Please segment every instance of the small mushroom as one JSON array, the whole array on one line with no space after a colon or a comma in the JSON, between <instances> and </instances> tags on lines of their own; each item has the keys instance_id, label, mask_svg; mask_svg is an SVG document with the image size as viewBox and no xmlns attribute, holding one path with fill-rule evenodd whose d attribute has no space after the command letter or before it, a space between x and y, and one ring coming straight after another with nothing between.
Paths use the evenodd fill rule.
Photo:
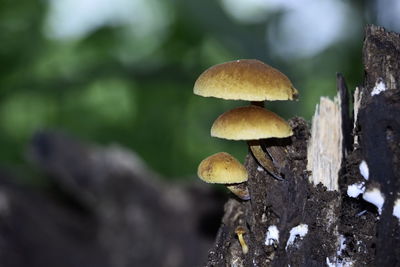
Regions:
<instances>
[{"instance_id":1,"label":"small mushroom","mask_svg":"<svg viewBox=\"0 0 400 267\"><path fill-rule=\"evenodd\" d=\"M213 97L231 100L244 100L251 101L254 105L263 106L263 101L286 100L292 100L297 98L298 92L293 86L289 78L276 69L258 60L252 59L242 59L219 64L211 67L202 73L195 82L194 89L194 94L206 97Z\"/></svg>"},{"instance_id":2,"label":"small mushroom","mask_svg":"<svg viewBox=\"0 0 400 267\"><path fill-rule=\"evenodd\" d=\"M265 168L271 175L280 180L282 179L280 174L276 169L274 165L273 160L269 155L263 151L259 141L260 139L275 138L285 138L291 136L293 133L291 128L286 121L274 113L263 108L254 105L250 106L235 108L220 115L214 122L211 129L211 136L232 140L246 140L253 155L261 166Z\"/></svg>"},{"instance_id":3,"label":"small mushroom","mask_svg":"<svg viewBox=\"0 0 400 267\"><path fill-rule=\"evenodd\" d=\"M250 199L249 191L245 183L248 179L248 175L247 171L243 165L236 159L228 153L224 152L220 152L206 158L199 164L197 173L199 178L205 182L210 183L225 184L230 191L240 198L244 200Z\"/></svg>"},{"instance_id":4,"label":"small mushroom","mask_svg":"<svg viewBox=\"0 0 400 267\"><path fill-rule=\"evenodd\" d=\"M238 237L238 239L241 245L243 254L247 254L249 250L249 249L243 237L243 236L246 232L246 231L243 227L239 226L238 226L235 231Z\"/></svg>"}]
</instances>

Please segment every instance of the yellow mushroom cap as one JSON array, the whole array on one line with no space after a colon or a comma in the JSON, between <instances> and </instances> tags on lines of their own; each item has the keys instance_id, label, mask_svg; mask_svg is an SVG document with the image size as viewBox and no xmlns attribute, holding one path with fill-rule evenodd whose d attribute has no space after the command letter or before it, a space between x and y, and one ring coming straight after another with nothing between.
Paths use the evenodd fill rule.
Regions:
<instances>
[{"instance_id":1,"label":"yellow mushroom cap","mask_svg":"<svg viewBox=\"0 0 400 267\"><path fill-rule=\"evenodd\" d=\"M194 94L206 97L213 97L234 100L260 101L269 100L292 100L297 97L298 92L293 86L289 79L282 73L276 69L258 60L252 59L243 59L224 63L213 66L202 73L196 81L194 87Z\"/></svg>"},{"instance_id":2,"label":"yellow mushroom cap","mask_svg":"<svg viewBox=\"0 0 400 267\"><path fill-rule=\"evenodd\" d=\"M229 154L225 152L220 152L206 158L199 164L197 173L200 179L208 183L217 183L226 184L241 183L247 181L248 177L247 169L242 165L239 161Z\"/></svg>"},{"instance_id":3,"label":"yellow mushroom cap","mask_svg":"<svg viewBox=\"0 0 400 267\"><path fill-rule=\"evenodd\" d=\"M238 234L245 234L246 232L246 231L242 226L238 226L235 230L235 233Z\"/></svg>"},{"instance_id":4,"label":"yellow mushroom cap","mask_svg":"<svg viewBox=\"0 0 400 267\"><path fill-rule=\"evenodd\" d=\"M291 128L287 122L276 114L263 108L256 106L247 106L233 109L224 113L217 118L214 122L211 129L211 136L233 140L255 140L269 138L284 138L292 135L293 133Z\"/></svg>"}]
</instances>

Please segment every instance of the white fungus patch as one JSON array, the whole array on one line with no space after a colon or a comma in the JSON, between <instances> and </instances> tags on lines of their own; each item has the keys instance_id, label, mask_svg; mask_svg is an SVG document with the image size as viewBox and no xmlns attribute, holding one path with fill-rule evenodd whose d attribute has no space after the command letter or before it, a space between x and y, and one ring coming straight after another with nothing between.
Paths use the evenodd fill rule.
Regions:
<instances>
[{"instance_id":1,"label":"white fungus patch","mask_svg":"<svg viewBox=\"0 0 400 267\"><path fill-rule=\"evenodd\" d=\"M265 170L260 166L258 166L257 169L257 171L262 172Z\"/></svg>"},{"instance_id":2,"label":"white fungus patch","mask_svg":"<svg viewBox=\"0 0 400 267\"><path fill-rule=\"evenodd\" d=\"M347 191L347 195L353 198L357 198L359 195L364 193L365 189L365 183L363 182L359 182L361 183L357 183L350 185L348 185Z\"/></svg>"},{"instance_id":3,"label":"white fungus patch","mask_svg":"<svg viewBox=\"0 0 400 267\"><path fill-rule=\"evenodd\" d=\"M399 198L395 201L393 209L393 216L397 217L399 220L400 223L400 198Z\"/></svg>"},{"instance_id":4,"label":"white fungus patch","mask_svg":"<svg viewBox=\"0 0 400 267\"><path fill-rule=\"evenodd\" d=\"M328 267L335 267L336 265L336 259L333 259L332 263L329 258L330 257L326 257L326 263Z\"/></svg>"},{"instance_id":5,"label":"white fungus patch","mask_svg":"<svg viewBox=\"0 0 400 267\"><path fill-rule=\"evenodd\" d=\"M338 259L335 256L331 262L328 256L326 259L326 263L328 267L349 267L353 266L353 262L350 260L342 259L344 260Z\"/></svg>"},{"instance_id":6,"label":"white fungus patch","mask_svg":"<svg viewBox=\"0 0 400 267\"><path fill-rule=\"evenodd\" d=\"M384 203L384 197L383 195L378 188L374 188L365 192L364 191L363 198L364 200L371 203L377 207L378 209L379 214L381 214L383 205Z\"/></svg>"},{"instance_id":7,"label":"white fungus patch","mask_svg":"<svg viewBox=\"0 0 400 267\"><path fill-rule=\"evenodd\" d=\"M346 249L346 238L342 235L340 235L339 238L339 247L337 253L338 256L341 256L343 251Z\"/></svg>"},{"instance_id":8,"label":"white fungus patch","mask_svg":"<svg viewBox=\"0 0 400 267\"><path fill-rule=\"evenodd\" d=\"M346 238L342 235L340 235L338 239L339 245L337 252L335 257L331 257L331 259L328 257L326 257L326 262L327 266L332 267L343 267L352 266L353 263L349 260L341 257L343 252L346 248ZM331 260L332 258L332 262Z\"/></svg>"},{"instance_id":9,"label":"white fungus patch","mask_svg":"<svg viewBox=\"0 0 400 267\"><path fill-rule=\"evenodd\" d=\"M382 79L378 79L376 83L375 82L375 87L373 89L371 93L371 96L378 95L382 92L387 90L387 88L385 84Z\"/></svg>"},{"instance_id":10,"label":"white fungus patch","mask_svg":"<svg viewBox=\"0 0 400 267\"><path fill-rule=\"evenodd\" d=\"M366 180L370 179L369 178L369 169L367 164L365 160L364 160L360 163L359 168L359 170L361 174L364 178Z\"/></svg>"},{"instance_id":11,"label":"white fungus patch","mask_svg":"<svg viewBox=\"0 0 400 267\"><path fill-rule=\"evenodd\" d=\"M290 236L287 242L285 249L287 250L287 248L293 244L297 238L300 239L302 239L308 232L308 225L306 224L301 224L295 227L290 230Z\"/></svg>"},{"instance_id":12,"label":"white fungus patch","mask_svg":"<svg viewBox=\"0 0 400 267\"><path fill-rule=\"evenodd\" d=\"M274 225L271 225L270 227L269 225L266 236L265 245L271 245L278 244L279 242L279 232L278 228Z\"/></svg>"}]
</instances>

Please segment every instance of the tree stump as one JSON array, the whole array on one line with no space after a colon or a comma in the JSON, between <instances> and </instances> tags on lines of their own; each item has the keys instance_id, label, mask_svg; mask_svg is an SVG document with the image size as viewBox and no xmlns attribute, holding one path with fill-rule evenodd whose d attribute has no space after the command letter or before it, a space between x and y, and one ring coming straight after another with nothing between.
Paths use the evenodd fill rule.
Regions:
<instances>
[{"instance_id":1,"label":"tree stump","mask_svg":"<svg viewBox=\"0 0 400 267\"><path fill-rule=\"evenodd\" d=\"M365 76L363 84L355 90L352 112L350 112L348 91L342 75L337 75L338 96L333 101L322 97L312 121L311 132L306 122L301 117L290 120L295 135L285 140L271 140L263 144L270 150L285 155L276 165L284 177L284 181L278 181L260 167L249 152L245 165L249 173L248 187L251 194L251 201L241 201L233 197L225 204L225 212L214 246L210 251L207 266L400 266L400 162L400 35L372 25L366 27L363 54ZM234 230L240 226L246 230L244 238L249 248L248 253L244 254Z\"/></svg>"}]
</instances>

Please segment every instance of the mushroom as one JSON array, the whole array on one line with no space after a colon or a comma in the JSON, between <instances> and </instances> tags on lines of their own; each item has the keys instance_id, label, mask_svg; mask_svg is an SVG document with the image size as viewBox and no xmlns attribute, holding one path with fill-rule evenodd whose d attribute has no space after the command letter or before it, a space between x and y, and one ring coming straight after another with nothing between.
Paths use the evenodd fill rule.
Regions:
<instances>
[{"instance_id":1,"label":"mushroom","mask_svg":"<svg viewBox=\"0 0 400 267\"><path fill-rule=\"evenodd\" d=\"M291 136L293 133L291 128L287 122L276 114L263 108L252 105L248 106L235 108L220 115L214 122L211 129L211 136L232 140L246 140L253 155L261 166L263 166L271 175L280 180L283 178L281 176L274 166L273 159L266 154L262 149L259 141L260 139L275 138L283 138Z\"/></svg>"},{"instance_id":2,"label":"mushroom","mask_svg":"<svg viewBox=\"0 0 400 267\"><path fill-rule=\"evenodd\" d=\"M215 97L230 100L244 100L251 101L252 105L263 107L265 100L273 101L276 100L292 100L297 98L298 92L293 86L289 78L276 69L258 60L252 59L244 59L240 60L232 61L212 66L201 74L196 81L194 87L194 94L206 97ZM278 179L282 179L274 166L271 150L267 147L265 152L261 147L260 142L257 141L248 143L253 155L261 166ZM291 131L287 136L292 135Z\"/></svg>"},{"instance_id":3,"label":"mushroom","mask_svg":"<svg viewBox=\"0 0 400 267\"><path fill-rule=\"evenodd\" d=\"M263 101L267 100L271 101L278 100L292 100L297 98L298 92L293 86L290 80L282 73L276 69L258 60L252 59L244 59L240 60L232 61L212 66L201 74L196 81L194 87L194 94L206 97L213 97L231 100L243 100L252 101L252 104L263 106Z\"/></svg>"},{"instance_id":4,"label":"mushroom","mask_svg":"<svg viewBox=\"0 0 400 267\"><path fill-rule=\"evenodd\" d=\"M236 235L237 234L240 244L241 245L243 254L247 254L249 249L243 237L243 233L244 235L246 232L244 228L240 226L238 226L235 231Z\"/></svg>"},{"instance_id":5,"label":"mushroom","mask_svg":"<svg viewBox=\"0 0 400 267\"><path fill-rule=\"evenodd\" d=\"M199 178L205 182L210 183L225 184L230 191L240 198L244 200L250 199L249 192L245 183L248 179L248 175L247 171L243 165L236 159L228 153L224 152L220 152L210 156L206 158L199 164L197 173Z\"/></svg>"}]
</instances>

